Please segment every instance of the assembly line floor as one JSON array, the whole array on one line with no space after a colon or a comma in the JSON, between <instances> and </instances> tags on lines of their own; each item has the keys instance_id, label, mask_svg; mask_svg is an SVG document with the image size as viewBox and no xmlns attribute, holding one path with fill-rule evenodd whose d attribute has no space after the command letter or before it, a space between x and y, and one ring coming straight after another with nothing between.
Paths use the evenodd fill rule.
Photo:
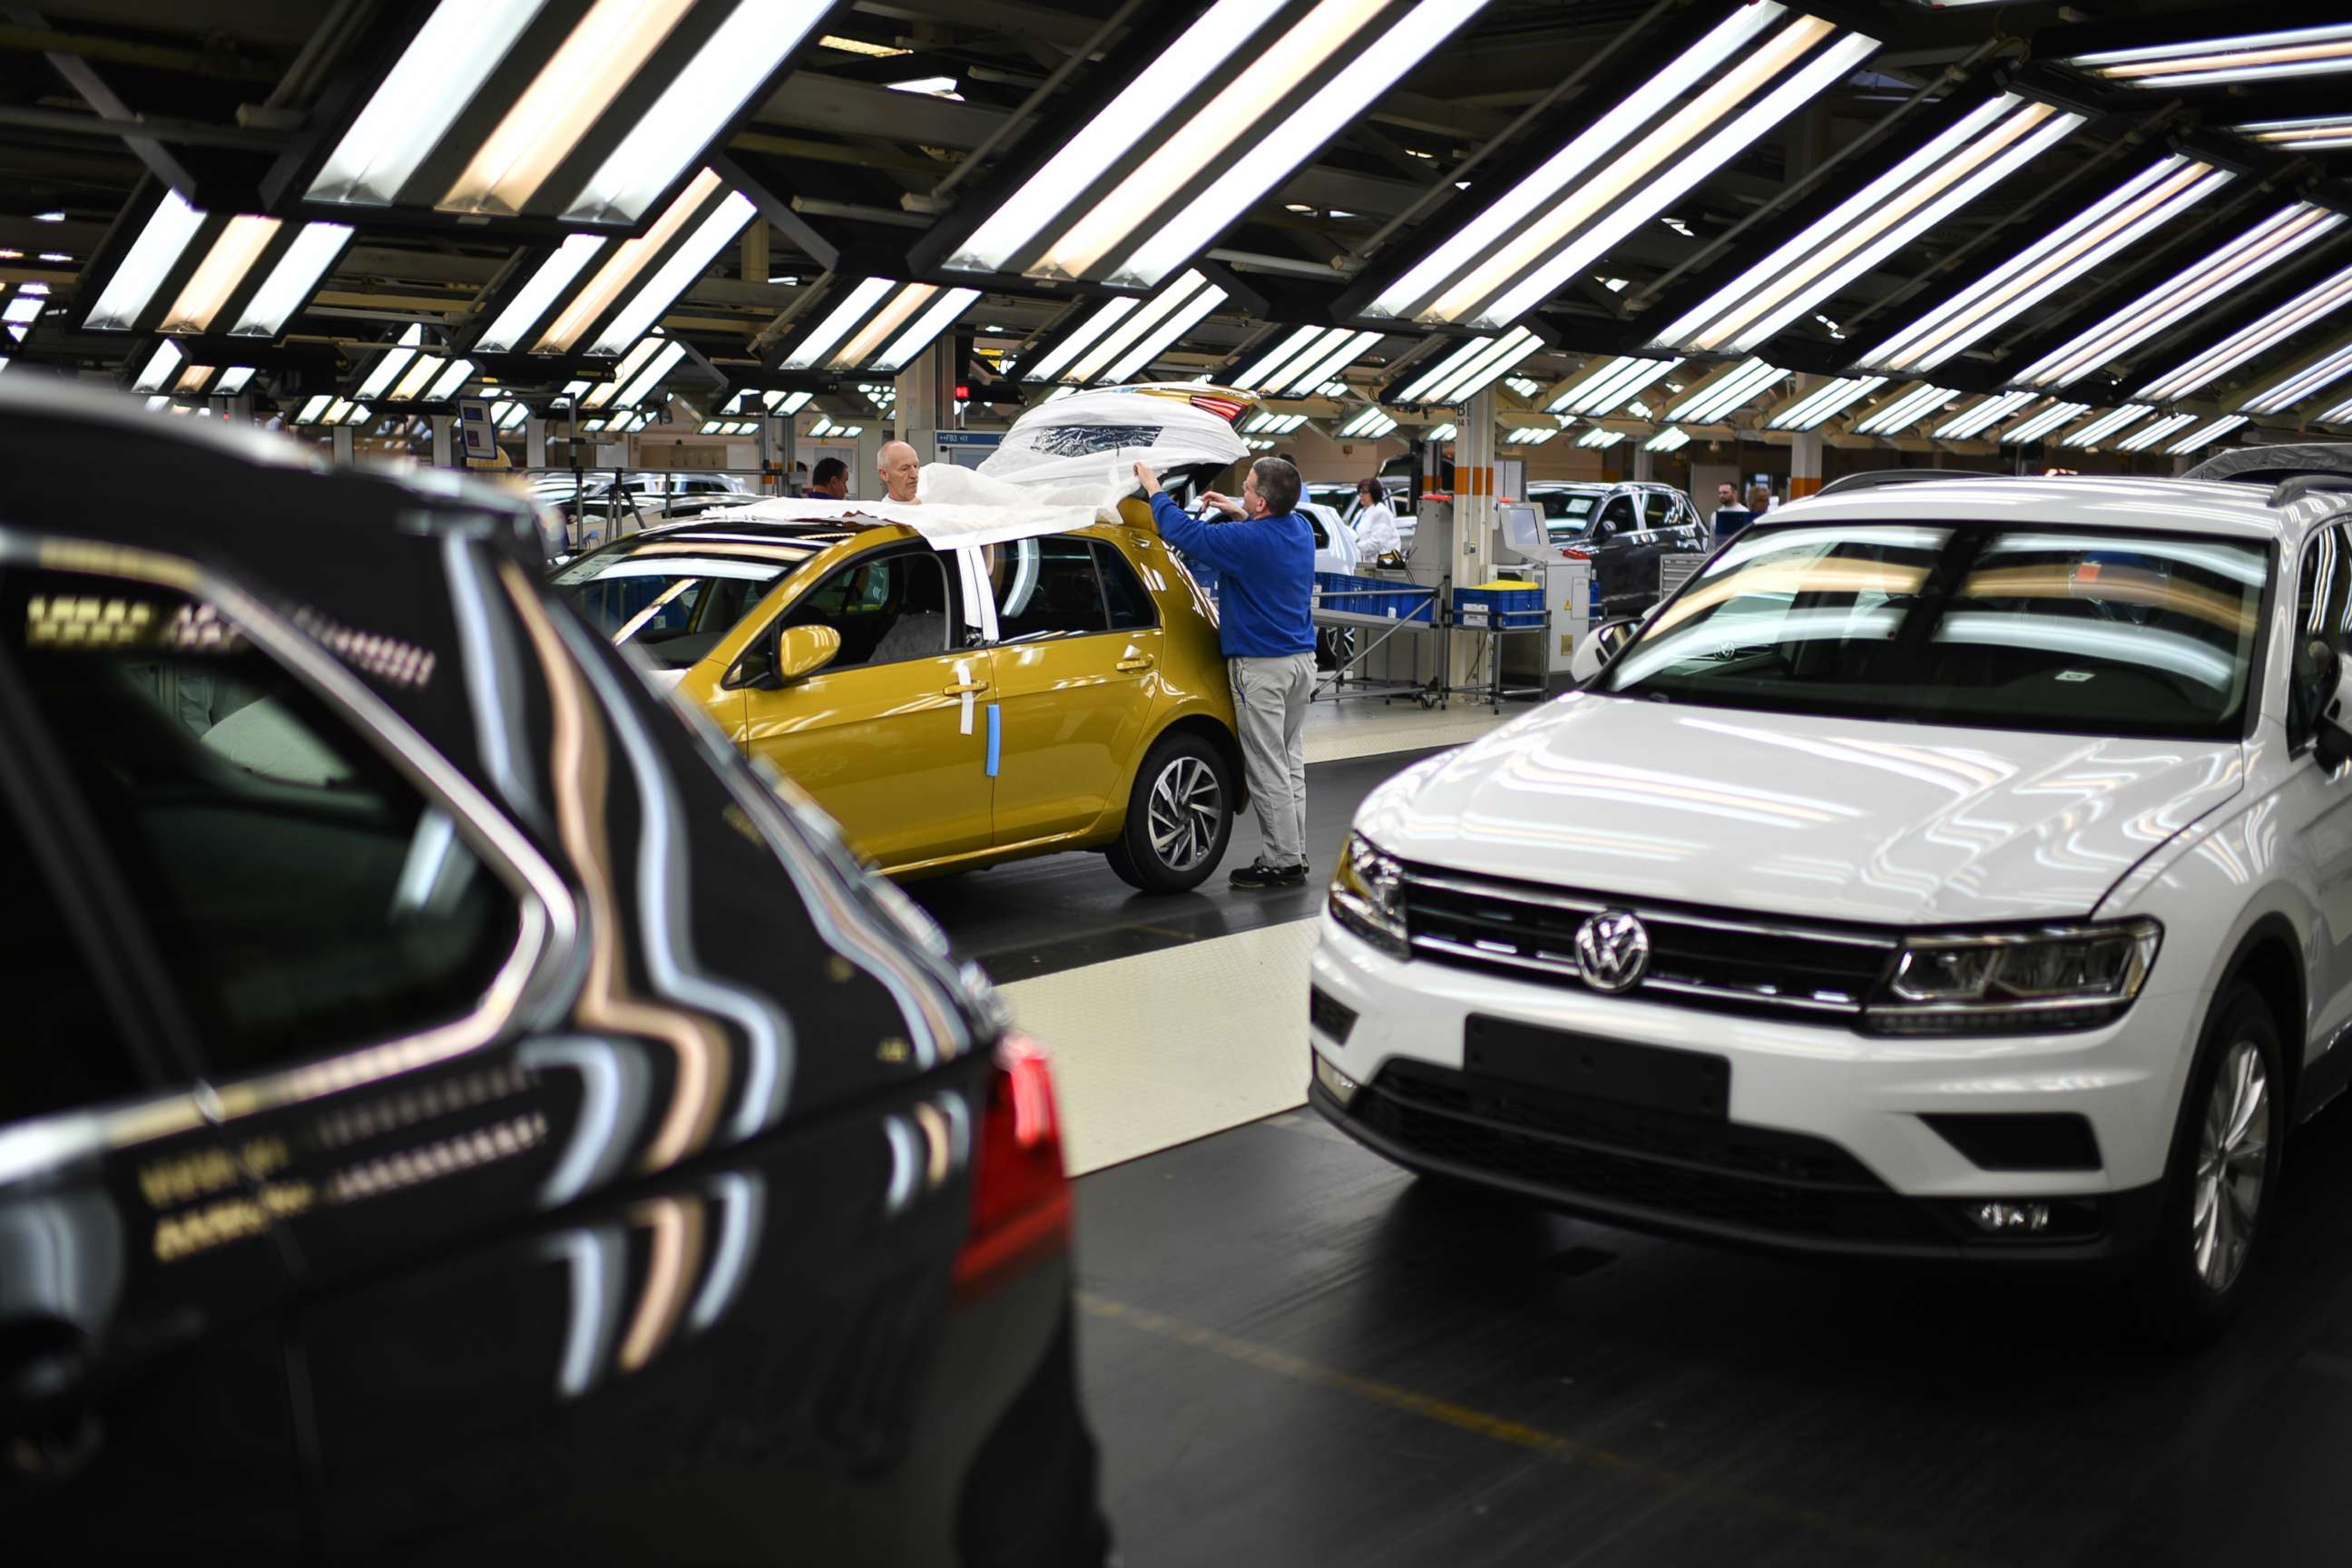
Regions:
<instances>
[{"instance_id":1,"label":"assembly line floor","mask_svg":"<svg viewBox=\"0 0 2352 1568\"><path fill-rule=\"evenodd\" d=\"M2270 1273L2250 1312L2223 1344L2186 1358L2134 1349L2100 1280L1807 1263L1655 1239L1414 1180L1303 1110L1305 970L1320 889L1254 897L1211 887L1181 900L1136 899L1091 856L1065 856L913 889L1003 983L1022 1022L1053 1048L1076 1190L1083 1393L1103 1450L1104 1493L1126 1568L1346 1563L1361 1568L1588 1563L1895 1564L2343 1563L2352 1557L2352 1490L2339 1481L2352 1447L2352 1110L2329 1110L2293 1146ZM1310 775L1310 850L1321 872L1363 794L1434 746L1469 738L1440 728L1470 715L1383 715L1320 722ZM1231 859L1255 848L1244 826Z\"/></svg>"}]
</instances>

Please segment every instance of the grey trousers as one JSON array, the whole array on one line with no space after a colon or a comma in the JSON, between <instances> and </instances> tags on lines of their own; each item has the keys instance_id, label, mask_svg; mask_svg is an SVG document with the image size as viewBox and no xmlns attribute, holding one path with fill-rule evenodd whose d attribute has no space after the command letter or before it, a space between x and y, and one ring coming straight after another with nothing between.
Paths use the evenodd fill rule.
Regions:
<instances>
[{"instance_id":1,"label":"grey trousers","mask_svg":"<svg viewBox=\"0 0 2352 1568\"><path fill-rule=\"evenodd\" d=\"M1301 652L1275 658L1232 658L1227 660L1248 790L1263 841L1258 863L1280 867L1298 864L1306 859L1306 778L1302 729L1315 682L1314 654Z\"/></svg>"}]
</instances>

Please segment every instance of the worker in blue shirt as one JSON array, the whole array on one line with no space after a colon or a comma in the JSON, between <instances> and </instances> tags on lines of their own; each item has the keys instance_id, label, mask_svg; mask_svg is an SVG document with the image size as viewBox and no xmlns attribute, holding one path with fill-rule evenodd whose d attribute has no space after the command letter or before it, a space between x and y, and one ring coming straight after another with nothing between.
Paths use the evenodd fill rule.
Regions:
<instances>
[{"instance_id":1,"label":"worker in blue shirt","mask_svg":"<svg viewBox=\"0 0 2352 1568\"><path fill-rule=\"evenodd\" d=\"M1243 751L1247 785L1264 844L1255 861L1232 872L1231 886L1246 891L1303 886L1307 881L1303 724L1315 681L1313 610L1314 538L1311 524L1297 509L1303 485L1295 465L1279 458L1261 458L1251 464L1239 501L1212 491L1203 498L1208 506L1237 521L1213 523L1188 516L1162 489L1157 473L1140 461L1134 468L1163 539L1192 561L1206 563L1221 574L1220 627Z\"/></svg>"}]
</instances>

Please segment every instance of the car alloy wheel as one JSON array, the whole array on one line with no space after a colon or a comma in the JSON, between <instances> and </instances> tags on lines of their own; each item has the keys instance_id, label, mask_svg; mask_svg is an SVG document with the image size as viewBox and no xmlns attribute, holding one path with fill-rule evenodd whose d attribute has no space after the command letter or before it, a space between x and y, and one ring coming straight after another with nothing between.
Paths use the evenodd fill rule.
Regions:
<instances>
[{"instance_id":1,"label":"car alloy wheel","mask_svg":"<svg viewBox=\"0 0 2352 1568\"><path fill-rule=\"evenodd\" d=\"M2201 1281L2215 1293L2227 1291L2237 1279L2254 1236L2263 1197L2272 1126L2272 1101L2262 1051L2254 1042L2241 1039L2231 1045L2213 1081L2200 1125L2189 1227L2193 1260Z\"/></svg>"},{"instance_id":2,"label":"car alloy wheel","mask_svg":"<svg viewBox=\"0 0 2352 1568\"><path fill-rule=\"evenodd\" d=\"M1213 771L1198 756L1180 755L1172 759L1154 781L1149 800L1149 828L1151 844L1159 859L1171 872L1184 873L1201 865L1216 843L1223 808L1221 785Z\"/></svg>"}]
</instances>

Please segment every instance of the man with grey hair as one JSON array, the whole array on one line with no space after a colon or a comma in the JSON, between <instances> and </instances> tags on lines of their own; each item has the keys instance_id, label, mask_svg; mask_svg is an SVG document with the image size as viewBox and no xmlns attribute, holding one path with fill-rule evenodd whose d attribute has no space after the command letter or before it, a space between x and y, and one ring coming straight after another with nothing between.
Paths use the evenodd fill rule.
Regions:
<instances>
[{"instance_id":1,"label":"man with grey hair","mask_svg":"<svg viewBox=\"0 0 2352 1568\"><path fill-rule=\"evenodd\" d=\"M883 444L878 455L878 472L887 498L893 501L917 502L920 470L919 458L912 445L901 440L893 440Z\"/></svg>"},{"instance_id":2,"label":"man with grey hair","mask_svg":"<svg viewBox=\"0 0 2352 1568\"><path fill-rule=\"evenodd\" d=\"M1231 886L1246 890L1304 887L1307 879L1303 722L1315 681L1312 612L1315 549L1312 525L1297 509L1303 485L1295 465L1279 458L1262 458L1251 464L1239 501L1210 491L1203 500L1234 521L1214 524L1190 517L1165 493L1154 470L1139 461L1134 468L1164 541L1221 574L1220 636L1228 668L1248 787L1264 845L1256 859L1231 873Z\"/></svg>"}]
</instances>

